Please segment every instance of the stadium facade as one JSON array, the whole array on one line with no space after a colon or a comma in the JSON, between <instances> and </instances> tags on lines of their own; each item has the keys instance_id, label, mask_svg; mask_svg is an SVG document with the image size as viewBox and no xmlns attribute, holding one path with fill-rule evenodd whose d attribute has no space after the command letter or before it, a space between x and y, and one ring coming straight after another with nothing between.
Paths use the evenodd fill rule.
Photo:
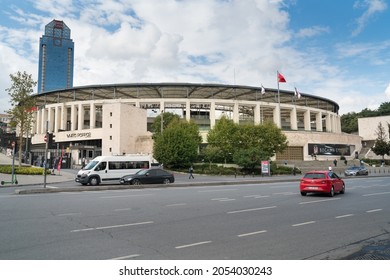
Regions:
<instances>
[{"instance_id":1,"label":"stadium facade","mask_svg":"<svg viewBox=\"0 0 390 280\"><path fill-rule=\"evenodd\" d=\"M178 83L139 83L137 84L116 84L83 86L43 92L35 95L38 110L34 114L35 121L32 131L32 151L37 155L43 151L45 146L44 137L46 128L55 135L56 146L52 150L65 152L70 155L73 164L80 164L82 158L90 159L99 155L131 154L138 153L152 154L153 144L152 134L150 128L154 118L164 112L176 113L185 120L191 120L198 124L204 144L207 140L207 133L223 115L239 124L253 123L260 124L266 121L272 121L283 130L288 140L288 148L281 154L276 155L275 160L312 160L314 155L319 160L332 160L342 155L352 159L362 148L361 136L342 133L339 112L339 105L332 100L304 93L298 98L293 91L280 90L278 99L278 90L267 87L263 95L261 87L215 84Z\"/></svg>"}]
</instances>

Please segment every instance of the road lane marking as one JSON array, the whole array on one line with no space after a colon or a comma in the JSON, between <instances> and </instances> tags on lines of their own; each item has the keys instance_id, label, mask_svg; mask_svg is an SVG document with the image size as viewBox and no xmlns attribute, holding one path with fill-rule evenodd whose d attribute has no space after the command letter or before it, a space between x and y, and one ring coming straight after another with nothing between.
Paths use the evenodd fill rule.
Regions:
<instances>
[{"instance_id":1,"label":"road lane marking","mask_svg":"<svg viewBox=\"0 0 390 280\"><path fill-rule=\"evenodd\" d=\"M323 202L327 202L336 200L340 200L342 198L331 198L329 199L318 200L312 201L301 202L299 203L300 205L307 204L318 203Z\"/></svg>"},{"instance_id":2,"label":"road lane marking","mask_svg":"<svg viewBox=\"0 0 390 280\"><path fill-rule=\"evenodd\" d=\"M99 197L103 199L110 198L122 198L135 197L150 196L155 195L153 194L140 194L138 195L123 195L111 196L107 196Z\"/></svg>"},{"instance_id":3,"label":"road lane marking","mask_svg":"<svg viewBox=\"0 0 390 280\"><path fill-rule=\"evenodd\" d=\"M347 215L342 215L334 217L337 219L349 217L354 216L354 214L345 214Z\"/></svg>"},{"instance_id":4,"label":"road lane marking","mask_svg":"<svg viewBox=\"0 0 390 280\"><path fill-rule=\"evenodd\" d=\"M297 227L311 224L316 223L315 221L311 221L302 223L296 224L291 225L294 227Z\"/></svg>"},{"instance_id":5,"label":"road lane marking","mask_svg":"<svg viewBox=\"0 0 390 280\"><path fill-rule=\"evenodd\" d=\"M74 212L76 213L65 213L59 214L56 216L68 216L79 215L82 213L78 212Z\"/></svg>"},{"instance_id":6,"label":"road lane marking","mask_svg":"<svg viewBox=\"0 0 390 280\"><path fill-rule=\"evenodd\" d=\"M276 206L272 206L268 207L256 208L248 209L238 210L226 212L229 214L239 213L248 212L263 210L272 209L278 207Z\"/></svg>"},{"instance_id":7,"label":"road lane marking","mask_svg":"<svg viewBox=\"0 0 390 280\"><path fill-rule=\"evenodd\" d=\"M134 254L132 255L131 255L119 257L108 259L111 260L122 260L134 258L141 256L138 254Z\"/></svg>"},{"instance_id":8,"label":"road lane marking","mask_svg":"<svg viewBox=\"0 0 390 280\"><path fill-rule=\"evenodd\" d=\"M374 193L362 195L363 196L367 197L368 196L373 196L386 194L390 194L390 192L382 192L378 193Z\"/></svg>"},{"instance_id":9,"label":"road lane marking","mask_svg":"<svg viewBox=\"0 0 390 280\"><path fill-rule=\"evenodd\" d=\"M200 193L212 192L216 192L231 191L236 191L239 189L220 189L218 190L209 190L197 191Z\"/></svg>"},{"instance_id":10,"label":"road lane marking","mask_svg":"<svg viewBox=\"0 0 390 280\"><path fill-rule=\"evenodd\" d=\"M244 198L267 198L271 196L268 195L251 195L247 196L244 196Z\"/></svg>"},{"instance_id":11,"label":"road lane marking","mask_svg":"<svg viewBox=\"0 0 390 280\"><path fill-rule=\"evenodd\" d=\"M374 209L366 211L366 213L372 213L381 211L384 209Z\"/></svg>"},{"instance_id":12,"label":"road lane marking","mask_svg":"<svg viewBox=\"0 0 390 280\"><path fill-rule=\"evenodd\" d=\"M236 236L240 237L244 237L248 236L255 235L263 233L264 233L268 232L265 230L261 230L263 231L258 231L254 232L246 233L238 235Z\"/></svg>"},{"instance_id":13,"label":"road lane marking","mask_svg":"<svg viewBox=\"0 0 390 280\"><path fill-rule=\"evenodd\" d=\"M279 193L273 193L273 195L296 195L295 191L294 193L292 192L281 192Z\"/></svg>"},{"instance_id":14,"label":"road lane marking","mask_svg":"<svg viewBox=\"0 0 390 280\"><path fill-rule=\"evenodd\" d=\"M119 209L114 209L114 211L128 211L133 209L131 208L123 208Z\"/></svg>"},{"instance_id":15,"label":"road lane marking","mask_svg":"<svg viewBox=\"0 0 390 280\"><path fill-rule=\"evenodd\" d=\"M143 222L127 224L117 225L101 227L89 228L83 229L79 229L73 230L70 232L78 232L91 231L95 230L110 229L115 228L126 227L138 225L142 225L154 223L153 221L146 221L148 222Z\"/></svg>"},{"instance_id":16,"label":"road lane marking","mask_svg":"<svg viewBox=\"0 0 390 280\"><path fill-rule=\"evenodd\" d=\"M188 204L186 203L177 203L175 204L170 204L166 205L166 207L170 207L181 206L185 206Z\"/></svg>"},{"instance_id":17,"label":"road lane marking","mask_svg":"<svg viewBox=\"0 0 390 280\"><path fill-rule=\"evenodd\" d=\"M213 241L204 241L202 242L201 242L189 244L178 246L174 247L177 249L181 249L191 247L202 245L211 243Z\"/></svg>"},{"instance_id":18,"label":"road lane marking","mask_svg":"<svg viewBox=\"0 0 390 280\"><path fill-rule=\"evenodd\" d=\"M227 198L215 198L210 200L215 201L216 201L222 202L233 201L237 199Z\"/></svg>"}]
</instances>

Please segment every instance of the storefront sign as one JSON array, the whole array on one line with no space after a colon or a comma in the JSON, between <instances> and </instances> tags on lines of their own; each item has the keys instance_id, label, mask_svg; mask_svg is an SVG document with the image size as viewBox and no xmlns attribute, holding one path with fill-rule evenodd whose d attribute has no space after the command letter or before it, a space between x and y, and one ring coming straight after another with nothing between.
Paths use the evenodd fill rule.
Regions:
<instances>
[{"instance_id":1,"label":"storefront sign","mask_svg":"<svg viewBox=\"0 0 390 280\"><path fill-rule=\"evenodd\" d=\"M351 148L349 145L341 144L308 144L308 154L311 155L345 155L350 156L351 154Z\"/></svg>"},{"instance_id":2,"label":"storefront sign","mask_svg":"<svg viewBox=\"0 0 390 280\"><path fill-rule=\"evenodd\" d=\"M91 132L80 132L78 133L67 133L66 136L68 139L71 138L91 138Z\"/></svg>"}]
</instances>

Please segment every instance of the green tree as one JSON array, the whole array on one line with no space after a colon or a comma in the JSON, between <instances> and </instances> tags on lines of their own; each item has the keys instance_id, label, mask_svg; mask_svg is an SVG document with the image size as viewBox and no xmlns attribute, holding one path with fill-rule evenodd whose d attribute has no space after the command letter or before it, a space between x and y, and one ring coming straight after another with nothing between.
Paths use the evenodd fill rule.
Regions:
<instances>
[{"instance_id":1,"label":"green tree","mask_svg":"<svg viewBox=\"0 0 390 280\"><path fill-rule=\"evenodd\" d=\"M353 112L341 116L341 130L346 133L353 133L358 132L358 120L359 114Z\"/></svg>"},{"instance_id":2,"label":"green tree","mask_svg":"<svg viewBox=\"0 0 390 280\"><path fill-rule=\"evenodd\" d=\"M11 87L7 89L10 99L11 108L6 112L12 116L11 126L15 128L19 134L19 146L18 144L19 152L19 166L21 166L22 158L23 137L30 131L32 126L33 112L33 108L35 108L35 99L30 98L33 92L33 88L36 86L37 82L32 79L32 75L28 74L25 72L21 73L19 70L16 74L10 74L11 82Z\"/></svg>"},{"instance_id":3,"label":"green tree","mask_svg":"<svg viewBox=\"0 0 390 280\"><path fill-rule=\"evenodd\" d=\"M232 162L233 154L237 147L238 142L236 138L237 136L238 127L232 120L228 119L223 115L220 120L216 122L215 127L208 132L207 140L209 145L215 147L219 148L221 152L225 162Z\"/></svg>"},{"instance_id":4,"label":"green tree","mask_svg":"<svg viewBox=\"0 0 390 280\"><path fill-rule=\"evenodd\" d=\"M287 138L283 133L281 129L271 122L265 122L264 124L258 125L250 124L239 126L236 138L237 143L238 143L236 151L234 152L233 159L235 163L245 168L253 170L256 166L260 165L262 160L268 160L278 152L282 152L288 146Z\"/></svg>"},{"instance_id":5,"label":"green tree","mask_svg":"<svg viewBox=\"0 0 390 280\"><path fill-rule=\"evenodd\" d=\"M163 113L156 117L152 125L152 130L155 134L156 136L161 133L161 120L163 124L162 130L163 128L163 130L174 120L180 120L180 116L179 116L176 114L168 112L163 112Z\"/></svg>"},{"instance_id":6,"label":"green tree","mask_svg":"<svg viewBox=\"0 0 390 280\"><path fill-rule=\"evenodd\" d=\"M215 146L207 145L207 147L201 150L201 155L205 161L209 162L211 168L211 163L222 162L223 162L224 158L223 154L220 148Z\"/></svg>"},{"instance_id":7,"label":"green tree","mask_svg":"<svg viewBox=\"0 0 390 280\"><path fill-rule=\"evenodd\" d=\"M384 127L381 122L379 122L378 127L376 131L377 137L375 144L372 148L372 151L377 155L381 155L382 157L382 159L384 159L384 155L390 155L390 143L389 145L387 134Z\"/></svg>"},{"instance_id":8,"label":"green tree","mask_svg":"<svg viewBox=\"0 0 390 280\"><path fill-rule=\"evenodd\" d=\"M257 166L261 165L261 161L264 160L269 160L269 153L263 149L259 146L255 146L248 148L244 149L244 148L239 149L234 153L233 158L234 163L244 168L253 172L256 167Z\"/></svg>"},{"instance_id":9,"label":"green tree","mask_svg":"<svg viewBox=\"0 0 390 280\"><path fill-rule=\"evenodd\" d=\"M198 149L202 139L199 133L198 126L193 122L188 122L184 120L172 120L172 122L164 129L162 134L160 134L155 138L153 150L154 157L161 163L162 163L167 167L187 167L197 160L198 153Z\"/></svg>"}]
</instances>

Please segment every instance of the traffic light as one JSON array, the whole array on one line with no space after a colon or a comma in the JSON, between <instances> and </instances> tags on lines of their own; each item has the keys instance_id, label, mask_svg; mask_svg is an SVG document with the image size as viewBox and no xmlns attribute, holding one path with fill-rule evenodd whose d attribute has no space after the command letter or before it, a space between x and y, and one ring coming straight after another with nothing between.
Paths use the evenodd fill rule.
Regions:
<instances>
[{"instance_id":1,"label":"traffic light","mask_svg":"<svg viewBox=\"0 0 390 280\"><path fill-rule=\"evenodd\" d=\"M55 135L52 133L48 133L48 148L55 148Z\"/></svg>"}]
</instances>

